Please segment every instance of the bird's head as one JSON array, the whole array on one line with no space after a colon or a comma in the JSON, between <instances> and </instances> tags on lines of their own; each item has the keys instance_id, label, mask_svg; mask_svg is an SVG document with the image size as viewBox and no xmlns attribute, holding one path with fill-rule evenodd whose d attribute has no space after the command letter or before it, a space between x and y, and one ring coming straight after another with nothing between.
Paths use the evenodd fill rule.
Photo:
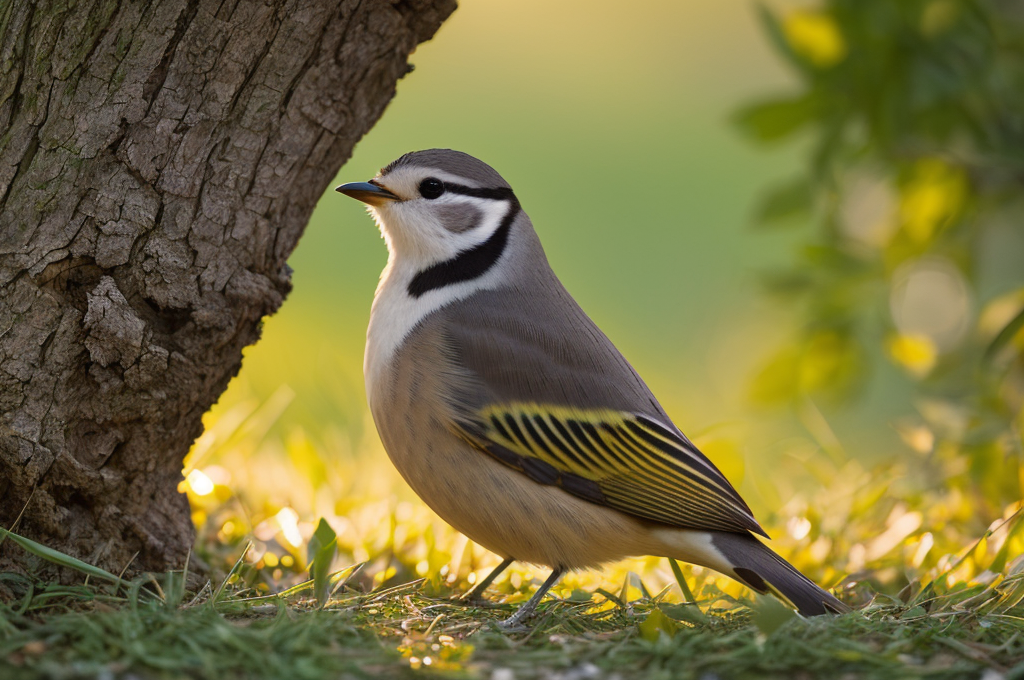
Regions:
<instances>
[{"instance_id":1,"label":"bird's head","mask_svg":"<svg viewBox=\"0 0 1024 680\"><path fill-rule=\"evenodd\" d=\"M519 204L508 183L490 166L465 153L444 149L409 152L382 169L378 175L367 182L352 182L337 187L337 191L367 204L385 239L392 255L417 270L424 270L490 244L503 246L512 222L519 212ZM503 243L493 244L496 237Z\"/></svg>"}]
</instances>

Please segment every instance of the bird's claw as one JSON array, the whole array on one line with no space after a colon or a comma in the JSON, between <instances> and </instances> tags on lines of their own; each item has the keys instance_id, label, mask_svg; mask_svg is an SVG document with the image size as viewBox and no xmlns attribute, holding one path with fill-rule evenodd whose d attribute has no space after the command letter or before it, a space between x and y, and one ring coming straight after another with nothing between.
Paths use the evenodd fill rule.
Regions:
<instances>
[{"instance_id":1,"label":"bird's claw","mask_svg":"<svg viewBox=\"0 0 1024 680\"><path fill-rule=\"evenodd\" d=\"M498 622L495 624L500 631L506 634L517 633L526 633L531 631L532 629L524 624L519 620L513 620L517 618L513 616L508 619Z\"/></svg>"}]
</instances>

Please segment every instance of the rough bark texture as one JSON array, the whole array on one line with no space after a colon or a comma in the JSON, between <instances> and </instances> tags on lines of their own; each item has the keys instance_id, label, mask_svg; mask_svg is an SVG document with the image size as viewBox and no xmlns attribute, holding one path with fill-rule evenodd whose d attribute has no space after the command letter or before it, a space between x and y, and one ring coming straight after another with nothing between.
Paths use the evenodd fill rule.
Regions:
<instances>
[{"instance_id":1,"label":"rough bark texture","mask_svg":"<svg viewBox=\"0 0 1024 680\"><path fill-rule=\"evenodd\" d=\"M416 44L429 38L455 7L454 0L321 0L160 0L149 3L132 0L11 0L0 4L0 522L31 538L116 572L130 562L138 570L180 568L194 539L187 501L178 491L183 458L201 428L201 417L240 368L242 348L258 340L260 319L280 306L291 285L287 261L317 200L359 139L382 114ZM14 566L26 556L8 540L0 548L0 570Z\"/></svg>"}]
</instances>

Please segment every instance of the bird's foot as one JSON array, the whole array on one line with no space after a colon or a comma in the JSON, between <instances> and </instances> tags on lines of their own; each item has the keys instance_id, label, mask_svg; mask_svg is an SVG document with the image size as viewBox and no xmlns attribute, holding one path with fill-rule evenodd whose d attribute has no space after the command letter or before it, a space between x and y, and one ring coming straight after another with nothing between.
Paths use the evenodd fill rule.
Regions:
<instances>
[{"instance_id":1,"label":"bird's foot","mask_svg":"<svg viewBox=\"0 0 1024 680\"><path fill-rule=\"evenodd\" d=\"M506 619L497 624L498 628L503 632L508 633L519 633L528 632L532 629L524 624L531 618L535 613L539 599L535 597L522 606Z\"/></svg>"},{"instance_id":2,"label":"bird's foot","mask_svg":"<svg viewBox=\"0 0 1024 680\"><path fill-rule=\"evenodd\" d=\"M489 573L483 580L479 582L457 599L462 603L473 606L493 606L482 597L484 593L497 576L503 572L507 567L513 563L514 558L505 558L502 562Z\"/></svg>"},{"instance_id":3,"label":"bird's foot","mask_svg":"<svg viewBox=\"0 0 1024 680\"><path fill-rule=\"evenodd\" d=\"M514 615L508 619L495 623L496 627L502 632L506 634L525 633L530 632L532 629L518 620L512 620L516 618Z\"/></svg>"},{"instance_id":4,"label":"bird's foot","mask_svg":"<svg viewBox=\"0 0 1024 680\"><path fill-rule=\"evenodd\" d=\"M531 630L523 623L532 617L544 596L552 587L566 570L562 567L554 569L542 586L535 592L533 596L507 619L497 626L505 632L523 632Z\"/></svg>"}]
</instances>

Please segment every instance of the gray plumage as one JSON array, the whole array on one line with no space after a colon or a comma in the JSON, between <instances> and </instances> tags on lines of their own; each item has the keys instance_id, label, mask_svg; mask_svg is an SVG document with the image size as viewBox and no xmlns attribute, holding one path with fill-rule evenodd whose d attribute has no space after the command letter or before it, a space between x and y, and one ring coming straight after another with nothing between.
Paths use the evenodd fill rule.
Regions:
<instances>
[{"instance_id":1,"label":"gray plumage","mask_svg":"<svg viewBox=\"0 0 1024 680\"><path fill-rule=\"evenodd\" d=\"M714 533L711 540L732 566L732 570L741 581L762 595L773 589L786 598L805 616L813 616L829 613L841 613L849 611L849 607L822 589L784 560L752 536L738 533Z\"/></svg>"},{"instance_id":2,"label":"gray plumage","mask_svg":"<svg viewBox=\"0 0 1024 680\"><path fill-rule=\"evenodd\" d=\"M371 184L359 183L346 192L373 205L392 254L375 298L367 345L366 372L370 408L385 448L401 474L421 498L456 529L503 557L547 565L557 570L589 567L630 555L659 554L711 567L764 593L766 582L808 616L846 607L808 580L748 533L764 533L733 487L675 426L635 370L569 295L549 266L533 226L506 183L492 168L465 154L445 149L407 154L385 168ZM423 285L423 271L430 271L429 285Z\"/></svg>"},{"instance_id":3,"label":"gray plumage","mask_svg":"<svg viewBox=\"0 0 1024 680\"><path fill-rule=\"evenodd\" d=\"M465 179L473 185L480 187L492 187L511 188L501 175L491 167L468 154L448 149L429 149L405 154L380 170L380 176L384 177L403 167L416 167L431 170L440 170Z\"/></svg>"}]
</instances>

